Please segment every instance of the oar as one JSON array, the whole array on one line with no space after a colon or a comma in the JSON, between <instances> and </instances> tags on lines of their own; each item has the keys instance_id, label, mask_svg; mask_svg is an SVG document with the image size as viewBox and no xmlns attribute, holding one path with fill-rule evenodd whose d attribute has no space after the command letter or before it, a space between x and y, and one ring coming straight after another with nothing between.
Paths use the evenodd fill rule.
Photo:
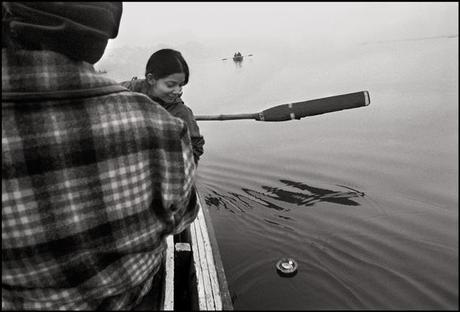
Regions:
<instances>
[{"instance_id":1,"label":"oar","mask_svg":"<svg viewBox=\"0 0 460 312\"><path fill-rule=\"evenodd\" d=\"M340 95L293 103L275 106L258 113L242 114L210 115L199 115L195 116L195 120L217 120L221 121L225 120L246 119L254 119L260 121L283 121L296 119L300 119L307 116L311 116L336 111L366 106L370 104L370 99L368 91L362 91L358 92Z\"/></svg>"},{"instance_id":2,"label":"oar","mask_svg":"<svg viewBox=\"0 0 460 312\"><path fill-rule=\"evenodd\" d=\"M246 57L253 56L253 54L249 54L247 55L243 55L243 57ZM226 60L229 58L222 58L222 60ZM232 56L232 58L233 58L233 57Z\"/></svg>"}]
</instances>

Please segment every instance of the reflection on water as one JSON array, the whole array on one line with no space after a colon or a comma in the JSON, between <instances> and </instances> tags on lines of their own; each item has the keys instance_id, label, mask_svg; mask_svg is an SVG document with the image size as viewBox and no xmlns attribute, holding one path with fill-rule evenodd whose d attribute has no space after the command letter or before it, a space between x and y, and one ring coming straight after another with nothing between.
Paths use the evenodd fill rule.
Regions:
<instances>
[{"instance_id":1,"label":"reflection on water","mask_svg":"<svg viewBox=\"0 0 460 312\"><path fill-rule=\"evenodd\" d=\"M267 195L268 198L280 200L284 202L296 204L300 206L312 206L318 202L328 202L351 206L360 205L355 201L350 199L359 196L364 196L364 193L346 187L344 187L352 191L344 192L346 191L336 191L314 187L298 182L286 180L279 180L285 184L291 186L303 191L308 191L308 193L304 192L294 192L277 188L265 186L262 186L268 193L277 196ZM253 196L257 192L253 192Z\"/></svg>"},{"instance_id":2,"label":"reflection on water","mask_svg":"<svg viewBox=\"0 0 460 312\"><path fill-rule=\"evenodd\" d=\"M250 187L243 186L237 191L226 191L216 186L208 186L204 176L198 187L217 227L218 239L233 302L236 309L276 310L281 309L408 309L451 308L456 305L458 276L450 271L458 259L457 250L451 236L456 226L456 220L429 205L418 202L402 201L396 198L371 199L363 192L344 185L320 186L284 179L275 180L272 186L265 185ZM279 258L285 256L293 257L299 264L298 274L291 279L281 279L273 266ZM379 206L400 208L394 211L380 211ZM440 256L443 263L437 262ZM264 297L263 301L255 300Z\"/></svg>"},{"instance_id":3,"label":"reflection on water","mask_svg":"<svg viewBox=\"0 0 460 312\"><path fill-rule=\"evenodd\" d=\"M234 61L235 67L237 68L241 68L242 66L243 60L239 61Z\"/></svg>"},{"instance_id":4,"label":"reflection on water","mask_svg":"<svg viewBox=\"0 0 460 312\"><path fill-rule=\"evenodd\" d=\"M304 183L287 180L280 180L283 184L294 188L302 192L270 186L260 186L266 192L262 192L245 188L241 189L247 196L231 192L226 196L213 191L205 196L205 202L207 206L217 208L220 206L230 211L236 209L241 212L251 208L253 201L257 201L268 208L280 211L290 210L284 204L289 203L299 206L312 206L320 202L326 202L349 206L356 206L360 204L352 199L358 197L364 197L364 193L345 186L340 186L347 190L338 191L310 186ZM279 204L276 202L282 202Z\"/></svg>"}]
</instances>

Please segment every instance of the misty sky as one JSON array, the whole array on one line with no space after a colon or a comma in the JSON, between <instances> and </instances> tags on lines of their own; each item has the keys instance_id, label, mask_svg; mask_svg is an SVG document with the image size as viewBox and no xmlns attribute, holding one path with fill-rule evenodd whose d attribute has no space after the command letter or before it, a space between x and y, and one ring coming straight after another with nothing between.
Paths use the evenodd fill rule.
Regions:
<instances>
[{"instance_id":1,"label":"misty sky","mask_svg":"<svg viewBox=\"0 0 460 312\"><path fill-rule=\"evenodd\" d=\"M269 40L290 43L300 40L309 40L313 42L322 40L363 42L458 34L458 2L418 2L396 3L382 2L378 3L328 2L317 3L307 2L166 2L124 2L123 13L118 37L109 43L108 49L125 46L147 46L155 42L175 43L187 41L196 41L201 43L214 42L222 42L239 39L244 41Z\"/></svg>"}]
</instances>

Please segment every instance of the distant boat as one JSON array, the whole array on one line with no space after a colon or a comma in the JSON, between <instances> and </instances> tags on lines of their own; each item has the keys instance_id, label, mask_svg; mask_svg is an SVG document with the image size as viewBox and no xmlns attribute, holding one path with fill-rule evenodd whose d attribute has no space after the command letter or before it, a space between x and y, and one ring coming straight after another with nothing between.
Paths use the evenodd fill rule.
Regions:
<instances>
[{"instance_id":1,"label":"distant boat","mask_svg":"<svg viewBox=\"0 0 460 312\"><path fill-rule=\"evenodd\" d=\"M233 59L235 62L239 62L243 61L244 55L242 55L242 54L238 52L239 53L234 53ZM246 55L245 56L249 57L254 55L252 54L248 54ZM230 58L222 58L222 60L227 60Z\"/></svg>"}]
</instances>

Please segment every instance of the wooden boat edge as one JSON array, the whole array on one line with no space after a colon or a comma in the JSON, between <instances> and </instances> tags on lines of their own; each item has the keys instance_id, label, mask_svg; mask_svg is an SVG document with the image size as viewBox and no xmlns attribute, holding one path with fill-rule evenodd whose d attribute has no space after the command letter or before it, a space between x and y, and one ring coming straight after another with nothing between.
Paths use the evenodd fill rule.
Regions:
<instances>
[{"instance_id":1,"label":"wooden boat edge","mask_svg":"<svg viewBox=\"0 0 460 312\"><path fill-rule=\"evenodd\" d=\"M230 293L220 252L217 240L211 218L207 207L202 204L202 199L200 195L198 197L205 221L210 242L213 253L214 263L218 277L218 279L222 304L222 310L233 310L233 306Z\"/></svg>"},{"instance_id":2,"label":"wooden boat edge","mask_svg":"<svg viewBox=\"0 0 460 312\"><path fill-rule=\"evenodd\" d=\"M203 203L201 195L197 194L198 201L200 208L197 217L191 225L181 234L174 236L168 236L167 241L167 247L165 261L165 278L163 282L162 310L177 310L184 309L178 301L179 295L177 294L179 288L184 289L183 282L188 290L190 305L190 310L233 310L233 306L217 241L209 213L207 208Z\"/></svg>"}]
</instances>

